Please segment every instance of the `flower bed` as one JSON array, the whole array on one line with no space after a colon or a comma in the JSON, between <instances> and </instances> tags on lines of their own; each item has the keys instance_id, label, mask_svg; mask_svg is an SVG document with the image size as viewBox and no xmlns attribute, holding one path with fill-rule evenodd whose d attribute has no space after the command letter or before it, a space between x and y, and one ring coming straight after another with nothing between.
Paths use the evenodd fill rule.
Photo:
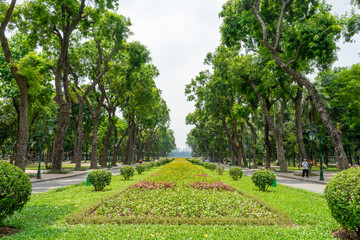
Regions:
<instances>
[{"instance_id":1,"label":"flower bed","mask_svg":"<svg viewBox=\"0 0 360 240\"><path fill-rule=\"evenodd\" d=\"M288 219L280 214L271 212L269 207L241 194L232 187L207 174L205 169L182 160L177 160L167 165L163 166L157 174L151 174L146 180L130 186L127 190L115 196L104 199L99 203L79 213L83 216L78 218L70 223L101 223L134 224L138 223L157 224L162 224L169 223L173 224L238 225L256 224L269 225L289 223Z\"/></svg>"}]
</instances>

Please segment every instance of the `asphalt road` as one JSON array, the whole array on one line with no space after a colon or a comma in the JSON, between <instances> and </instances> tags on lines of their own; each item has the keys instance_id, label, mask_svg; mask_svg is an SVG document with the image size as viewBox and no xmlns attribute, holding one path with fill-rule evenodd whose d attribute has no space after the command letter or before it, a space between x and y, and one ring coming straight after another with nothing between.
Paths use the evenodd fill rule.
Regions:
<instances>
[{"instance_id":1,"label":"asphalt road","mask_svg":"<svg viewBox=\"0 0 360 240\"><path fill-rule=\"evenodd\" d=\"M40 182L36 182L32 183L32 194L44 192L49 190L63 187L79 183L86 181L87 174L83 174L85 175L81 175L65 178L57 179ZM119 173L119 168L110 170L111 171L113 175L118 175Z\"/></svg>"}]
</instances>

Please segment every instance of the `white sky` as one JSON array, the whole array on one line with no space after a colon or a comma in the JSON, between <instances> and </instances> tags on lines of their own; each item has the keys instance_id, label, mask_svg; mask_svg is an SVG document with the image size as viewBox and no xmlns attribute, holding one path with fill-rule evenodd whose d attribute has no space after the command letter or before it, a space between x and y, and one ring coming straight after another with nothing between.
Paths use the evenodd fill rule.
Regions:
<instances>
[{"instance_id":1,"label":"white sky","mask_svg":"<svg viewBox=\"0 0 360 240\"><path fill-rule=\"evenodd\" d=\"M186 141L186 136L192 127L185 124L185 118L188 113L194 111L193 102L187 102L184 94L185 86L201 71L208 68L202 64L207 53L214 51L220 42L220 37L219 28L222 21L218 16L222 6L227 0L119 0L119 13L131 19L132 25L131 29L135 34L132 39L140 42L148 47L151 53L154 65L158 67L160 75L155 81L158 88L162 90L162 95L170 109L171 123L170 127L175 133L176 143L177 147L184 148ZM335 66L349 66L360 61L359 55L360 51L360 39L358 36L356 43L350 44L345 44L339 43L340 50L338 54L338 61ZM333 11L340 15L350 8L350 4L341 0L328 0L327 2L333 5Z\"/></svg>"}]
</instances>

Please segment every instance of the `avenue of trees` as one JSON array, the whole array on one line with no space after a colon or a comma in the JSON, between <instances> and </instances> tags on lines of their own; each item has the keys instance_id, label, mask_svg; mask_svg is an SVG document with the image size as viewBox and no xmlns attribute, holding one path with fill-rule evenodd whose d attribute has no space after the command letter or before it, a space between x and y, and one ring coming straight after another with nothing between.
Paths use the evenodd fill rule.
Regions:
<instances>
[{"instance_id":1,"label":"avenue of trees","mask_svg":"<svg viewBox=\"0 0 360 240\"><path fill-rule=\"evenodd\" d=\"M298 165L300 159L319 159L319 135L321 139L321 150L326 164L333 155L341 170L347 169L352 162L351 157L360 151L360 106L359 102L360 64L355 62L353 66L345 68L331 68L336 59L337 43L343 35L348 42L359 32L360 18L354 11L346 16L337 17L330 13L330 6L318 0L303 1L287 0L228 0L219 15L224 19L221 28L222 42L213 53L206 55L205 62L210 69L199 73L184 90L188 100L195 102L195 111L186 117L186 123L195 126L188 135L187 141L195 156L202 156L214 161L222 162L229 157L232 164L257 167L259 162L269 169L271 160L276 160L283 172L287 170L287 159L291 159L294 166ZM307 75L318 72L315 81L309 81ZM310 141L309 135L310 131L316 134L316 141ZM360 6L359 1L351 1L355 8Z\"/></svg>"},{"instance_id":2,"label":"avenue of trees","mask_svg":"<svg viewBox=\"0 0 360 240\"><path fill-rule=\"evenodd\" d=\"M80 169L84 154L91 157L91 168L106 167L109 157L113 166L119 158L126 164L141 159L148 160L152 157L167 156L175 146L173 132L169 127L169 110L161 95L161 91L156 86L154 80L159 74L158 69L152 64L149 50L139 42L129 42L127 38L131 35L129 19L116 13L117 0L98 0L92 1L78 0L66 1L44 0L33 0L22 2L0 0L0 39L1 43L0 60L0 138L1 154L11 154L11 162L23 170L28 162L37 159L41 143L43 152L48 153L45 161L51 170L61 170L63 159L69 158L76 163L76 169ZM54 129L53 134L49 133L48 129Z\"/></svg>"}]
</instances>

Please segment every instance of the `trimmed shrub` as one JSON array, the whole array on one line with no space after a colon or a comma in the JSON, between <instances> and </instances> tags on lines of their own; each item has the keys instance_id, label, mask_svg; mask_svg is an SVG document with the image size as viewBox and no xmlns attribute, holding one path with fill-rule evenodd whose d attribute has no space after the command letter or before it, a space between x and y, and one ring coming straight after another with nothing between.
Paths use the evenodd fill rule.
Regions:
<instances>
[{"instance_id":1,"label":"trimmed shrub","mask_svg":"<svg viewBox=\"0 0 360 240\"><path fill-rule=\"evenodd\" d=\"M270 185L271 186L273 184L276 178L276 176L274 173L267 170L261 170L254 172L251 178L255 185L256 186L262 191L267 191Z\"/></svg>"},{"instance_id":2,"label":"trimmed shrub","mask_svg":"<svg viewBox=\"0 0 360 240\"><path fill-rule=\"evenodd\" d=\"M19 168L4 161L1 161L0 164L0 224L8 216L12 214L16 211L21 209L26 203L29 199L32 189L31 183L29 177Z\"/></svg>"},{"instance_id":3,"label":"trimmed shrub","mask_svg":"<svg viewBox=\"0 0 360 240\"><path fill-rule=\"evenodd\" d=\"M217 170L217 168L216 164L212 163L209 163L207 167L207 169L212 170L210 171L214 171L216 168Z\"/></svg>"},{"instance_id":4,"label":"trimmed shrub","mask_svg":"<svg viewBox=\"0 0 360 240\"><path fill-rule=\"evenodd\" d=\"M129 180L134 174L135 169L131 166L127 166L120 168L120 175L122 175L123 176L125 180Z\"/></svg>"},{"instance_id":5,"label":"trimmed shrub","mask_svg":"<svg viewBox=\"0 0 360 240\"><path fill-rule=\"evenodd\" d=\"M351 168L343 171L335 175L327 184L325 188L324 193L326 199L332 215L336 221L342 225L345 229L351 229L355 231L360 240L360 168L358 167L356 168Z\"/></svg>"},{"instance_id":6,"label":"trimmed shrub","mask_svg":"<svg viewBox=\"0 0 360 240\"><path fill-rule=\"evenodd\" d=\"M153 166L154 164L150 162L146 162L148 163L144 163L144 165L145 169L149 171Z\"/></svg>"},{"instance_id":7,"label":"trimmed shrub","mask_svg":"<svg viewBox=\"0 0 360 240\"><path fill-rule=\"evenodd\" d=\"M97 191L101 191L103 190L105 186L110 185L112 175L110 171L106 170L98 169L100 170L95 170L90 172L88 175L88 177L90 184L94 186L96 192Z\"/></svg>"},{"instance_id":8,"label":"trimmed shrub","mask_svg":"<svg viewBox=\"0 0 360 240\"><path fill-rule=\"evenodd\" d=\"M138 173L139 174L143 173L145 170L145 166L143 165L137 165L135 169Z\"/></svg>"},{"instance_id":9,"label":"trimmed shrub","mask_svg":"<svg viewBox=\"0 0 360 240\"><path fill-rule=\"evenodd\" d=\"M223 174L225 170L225 169L224 165L218 165L217 167L217 171L219 175L223 175Z\"/></svg>"},{"instance_id":10,"label":"trimmed shrub","mask_svg":"<svg viewBox=\"0 0 360 240\"><path fill-rule=\"evenodd\" d=\"M243 170L241 168L237 167L231 167L229 171L229 175L233 178L232 179L236 181L241 178L243 174Z\"/></svg>"}]
</instances>

